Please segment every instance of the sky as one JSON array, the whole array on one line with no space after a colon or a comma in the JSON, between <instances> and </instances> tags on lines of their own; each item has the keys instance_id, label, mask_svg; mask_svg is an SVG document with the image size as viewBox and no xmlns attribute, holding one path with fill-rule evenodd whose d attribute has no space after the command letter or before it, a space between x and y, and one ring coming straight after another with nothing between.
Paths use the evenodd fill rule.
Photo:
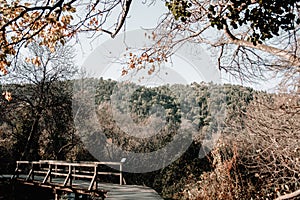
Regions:
<instances>
[{"instance_id":1,"label":"sky","mask_svg":"<svg viewBox=\"0 0 300 200\"><path fill-rule=\"evenodd\" d=\"M81 42L75 46L77 50L76 63L79 67L82 67L94 76L98 77L102 76L106 79L110 78L116 80L129 80L140 83L142 85L149 85L151 86L169 83L169 84L178 83L188 84L194 82L199 82L203 81L207 82L211 81L219 83L223 83L242 84L229 75L218 71L211 61L214 58L210 58L201 47L193 47L189 51L187 46L172 58L173 63L168 63L161 67L159 71L156 72L155 76L148 76L146 70L142 72L129 74L126 76L121 76L122 66L117 60L125 53L127 53L124 46L124 38L126 38L126 45L137 47L145 43L145 39L139 31L143 29L148 29L155 28L162 14L163 13L167 12L167 9L162 1L155 1L153 5L148 5L150 2L143 3L143 1L133 1L124 29L119 34L115 39L110 38L106 33L90 41L85 35L80 38ZM270 79L267 81L261 81L257 84L251 83L241 83L245 86L249 86L258 90L262 90L270 92L274 91L275 86L278 81ZM194 53L195 49L201 53L198 52Z\"/></svg>"},{"instance_id":2,"label":"sky","mask_svg":"<svg viewBox=\"0 0 300 200\"><path fill-rule=\"evenodd\" d=\"M143 0L138 1L133 1L125 24L125 29L127 31L137 30L145 28L145 29L154 28L159 20L162 14L167 11L167 9L162 1L157 1L151 5L147 5L150 3L143 3ZM88 40L85 35L82 35L80 44L75 45L77 49L78 47L77 63L81 66L87 58L90 53L91 53L99 46L104 42L108 40L113 40L108 34L104 34L99 37L93 40ZM124 29L120 31L124 31Z\"/></svg>"}]
</instances>

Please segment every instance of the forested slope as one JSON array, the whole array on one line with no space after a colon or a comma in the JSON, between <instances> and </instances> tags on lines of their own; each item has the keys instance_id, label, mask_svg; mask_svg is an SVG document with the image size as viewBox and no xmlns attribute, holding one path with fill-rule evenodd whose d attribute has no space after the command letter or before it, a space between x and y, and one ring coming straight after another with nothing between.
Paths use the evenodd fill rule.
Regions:
<instances>
[{"instance_id":1,"label":"forested slope","mask_svg":"<svg viewBox=\"0 0 300 200\"><path fill-rule=\"evenodd\" d=\"M218 85L211 83L194 83L190 85L170 85L155 87L146 87L128 83L120 83L100 78L83 80L94 85L93 103L82 106L94 108L96 120L101 129L101 133L87 129L79 132L75 127L74 110L77 95L83 96L85 91L73 90L77 80L67 81L55 81L50 84L42 85L26 84L20 85L16 84L2 86L2 90L13 90L12 101L1 99L0 134L0 157L1 163L12 163L16 160L23 159L31 160L46 159L73 160L95 160L97 153L105 160L118 157L118 152L111 148L113 144L128 152L147 153L158 151L170 143L177 137L187 137L192 140L186 150L179 143L170 150L179 152L173 163L161 169L157 169L156 163L152 163L154 171L143 173L128 173L124 175L128 184L144 184L154 188L165 198L181 199L242 199L270 197L275 197L281 192L289 192L300 188L296 181L299 176L299 145L293 141L299 140L299 97L290 95L279 95L257 92L250 88L228 84ZM141 128L136 135L132 135L130 130L136 130L131 123L148 129ZM128 155L127 163L143 162ZM91 122L87 116L80 121L88 127ZM93 152L88 146L97 146L97 152ZM162 156L160 162L166 162L169 158ZM214 141L212 148L206 141ZM272 170L277 170L275 175ZM7 170L3 166L2 171Z\"/></svg>"}]
</instances>

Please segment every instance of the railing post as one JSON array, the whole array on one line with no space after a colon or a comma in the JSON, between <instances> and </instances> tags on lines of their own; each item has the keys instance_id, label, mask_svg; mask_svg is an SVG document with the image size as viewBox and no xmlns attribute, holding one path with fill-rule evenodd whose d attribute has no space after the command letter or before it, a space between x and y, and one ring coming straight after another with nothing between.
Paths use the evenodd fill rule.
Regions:
<instances>
[{"instance_id":1,"label":"railing post","mask_svg":"<svg viewBox=\"0 0 300 200\"><path fill-rule=\"evenodd\" d=\"M70 177L69 178L70 186L72 186L72 166L70 163L69 167L69 171Z\"/></svg>"},{"instance_id":2,"label":"railing post","mask_svg":"<svg viewBox=\"0 0 300 200\"><path fill-rule=\"evenodd\" d=\"M122 175L123 168L123 164L126 160L126 158L122 158L120 162L120 185L124 184L123 183L123 173Z\"/></svg>"},{"instance_id":3,"label":"railing post","mask_svg":"<svg viewBox=\"0 0 300 200\"><path fill-rule=\"evenodd\" d=\"M34 179L34 164L35 163L31 162L32 172L31 176L32 178L32 182Z\"/></svg>"},{"instance_id":4,"label":"railing post","mask_svg":"<svg viewBox=\"0 0 300 200\"><path fill-rule=\"evenodd\" d=\"M123 181L122 178L123 180L122 172L123 168L122 170L122 163L120 163L120 184L121 186Z\"/></svg>"},{"instance_id":5,"label":"railing post","mask_svg":"<svg viewBox=\"0 0 300 200\"><path fill-rule=\"evenodd\" d=\"M34 162L31 162L31 168L28 175L27 176L25 180L28 181L30 178L31 177L33 182L34 178Z\"/></svg>"},{"instance_id":6,"label":"railing post","mask_svg":"<svg viewBox=\"0 0 300 200\"><path fill-rule=\"evenodd\" d=\"M43 183L43 184L47 182L48 178L49 178L50 181L48 182L51 182L51 174L52 170L52 166L49 162L49 168L47 173L42 183Z\"/></svg>"},{"instance_id":7,"label":"railing post","mask_svg":"<svg viewBox=\"0 0 300 200\"><path fill-rule=\"evenodd\" d=\"M95 190L97 190L97 181L98 169L98 165L99 164L95 163L94 170L94 175L92 179L89 187L88 190L92 190L94 185L95 185Z\"/></svg>"},{"instance_id":8,"label":"railing post","mask_svg":"<svg viewBox=\"0 0 300 200\"><path fill-rule=\"evenodd\" d=\"M12 174L11 179L18 178L19 174L19 163L20 162L16 161L16 168L13 175Z\"/></svg>"},{"instance_id":9,"label":"railing post","mask_svg":"<svg viewBox=\"0 0 300 200\"><path fill-rule=\"evenodd\" d=\"M67 176L65 180L63 185L66 186L68 182L70 182L70 186L72 186L72 166L73 165L69 164L69 171Z\"/></svg>"},{"instance_id":10,"label":"railing post","mask_svg":"<svg viewBox=\"0 0 300 200\"><path fill-rule=\"evenodd\" d=\"M59 171L58 170L58 166L59 165L55 164L55 172ZM56 174L55 177L57 177Z\"/></svg>"},{"instance_id":11,"label":"railing post","mask_svg":"<svg viewBox=\"0 0 300 200\"><path fill-rule=\"evenodd\" d=\"M52 166L50 162L49 165L49 169L51 169L49 180L50 184L52 181L52 173L51 175L52 171Z\"/></svg>"}]
</instances>

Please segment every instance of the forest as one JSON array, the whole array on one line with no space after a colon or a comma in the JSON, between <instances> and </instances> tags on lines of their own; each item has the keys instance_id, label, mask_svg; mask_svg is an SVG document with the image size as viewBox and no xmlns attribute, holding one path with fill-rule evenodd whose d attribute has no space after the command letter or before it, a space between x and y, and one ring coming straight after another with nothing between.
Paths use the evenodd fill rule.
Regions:
<instances>
[{"instance_id":1,"label":"forest","mask_svg":"<svg viewBox=\"0 0 300 200\"><path fill-rule=\"evenodd\" d=\"M12 170L15 160L28 160L51 159L75 161L80 160L96 160L98 153L103 160L118 159L118 152L110 145L113 144L128 152L145 153L162 149L178 135L191 138L191 142L186 149L182 150L181 142L175 145L173 151L180 154L175 161L161 169L144 173L125 173L127 184L142 184L152 187L166 199L272 199L284 194L290 193L299 189L299 158L300 150L298 145L300 125L300 97L289 94L271 94L236 85L225 84L219 85L212 83L193 83L189 85L167 85L156 87L138 86L132 83L119 83L114 80L95 79L72 80L19 84L8 84L1 87L14 91L10 101L1 98L1 121L0 132L2 173ZM87 128L80 132L76 128L76 115L73 115L76 93L82 96L84 88L80 91L73 86L83 81L95 85L94 105L97 121L101 128L101 133ZM157 133L146 137L140 137L151 133L147 131L152 129L144 129L136 136L130 135L122 126L120 120L125 118L128 111L134 123L145 127L152 115L162 115L164 121ZM136 160L128 154L128 162L140 162L155 165L146 160ZM87 116L80 118L85 127L89 127L90 120ZM215 141L213 148L205 145L204 141ZM116 99L123 101L128 101L128 105L118 103ZM179 129L189 123L193 128ZM169 158L162 155L159 161L165 161ZM117 110L121 113L118 117L113 110ZM129 99L125 99L126 93L130 93ZM79 115L85 115L86 108ZM160 109L152 105L159 105ZM90 145L98 148L89 148Z\"/></svg>"},{"instance_id":2,"label":"forest","mask_svg":"<svg viewBox=\"0 0 300 200\"><path fill-rule=\"evenodd\" d=\"M0 91L2 95L0 99L0 173L11 173L17 160L29 160L50 159L74 161L93 160L117 160L126 156L125 179L128 184L146 185L154 189L165 199L298 199L300 194L300 145L300 56L299 52L300 10L300 1L262 0L145 0L141 1L125 0L114 1L100 0L0 0ZM134 28L150 30L148 37L153 42L150 46L124 48L130 56L118 74L123 75L144 71L150 76L161 69L184 44L192 44L205 50L212 62L210 67L217 70L215 74L221 74L237 80L240 85L196 82L186 85L181 84L146 87L131 83L95 78L82 77L74 57L85 54L84 45L92 46L103 41L104 34L114 39L129 30L129 25L135 17L142 20ZM257 91L249 87L239 86L261 83L272 78L276 81L273 92ZM153 28L143 23L154 18L154 13L145 17L144 12L152 6L163 8Z\"/></svg>"}]
</instances>

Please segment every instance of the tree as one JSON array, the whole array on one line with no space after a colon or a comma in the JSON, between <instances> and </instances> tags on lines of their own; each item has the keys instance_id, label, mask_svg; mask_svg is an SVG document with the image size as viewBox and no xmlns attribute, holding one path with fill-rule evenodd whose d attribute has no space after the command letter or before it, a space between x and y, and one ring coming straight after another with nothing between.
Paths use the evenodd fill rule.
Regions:
<instances>
[{"instance_id":1,"label":"tree","mask_svg":"<svg viewBox=\"0 0 300 200\"><path fill-rule=\"evenodd\" d=\"M248 96L249 99L253 94L253 101L247 102L246 95L241 95L239 100L244 99L236 108L232 107L233 99L229 95L228 113L226 126L222 131L223 133L215 147L210 153L211 162L211 166L210 170L203 173L198 178L197 182L188 182L183 193L183 199L276 199L290 199L300 194L300 188L298 180L300 171L299 158L299 143L298 145L300 127L299 106L299 95L283 94L278 95L256 92Z\"/></svg>"},{"instance_id":2,"label":"tree","mask_svg":"<svg viewBox=\"0 0 300 200\"><path fill-rule=\"evenodd\" d=\"M0 0L0 68L0 69L5 75L7 72L6 66L10 66L12 57L17 57L21 48L39 39L39 44L46 46L52 51L54 51L57 43L63 44L68 40L81 32L95 32L99 31L108 33L113 37L120 31L124 23L130 7L132 0L114 1L84 0L80 1L70 0L65 0L25 1L16 0L14 1ZM116 17L117 21L113 26L115 28L112 31L105 28L106 23L108 16L114 15L114 10L120 14ZM107 25L109 28L111 25Z\"/></svg>"},{"instance_id":3,"label":"tree","mask_svg":"<svg viewBox=\"0 0 300 200\"><path fill-rule=\"evenodd\" d=\"M298 45L299 41L299 0L282 1L278 0L272 1L245 0L241 1L235 0L209 1L183 0L163 0L169 10L153 33L153 38L157 43L138 58L133 61L128 62L128 69L135 68L134 64L146 60L150 62L161 62L173 54L177 47L183 42L189 41L209 45L214 52L215 61L219 68L238 76L244 80L257 77L261 78L265 70L271 70L285 75L284 81L298 87L300 58ZM68 0L46 1L36 1L30 4L29 2L1 0L0 15L1 19L0 26L0 50L0 67L2 72L7 73L6 66L10 64L11 56L16 56L22 47L37 38L41 38L40 44L48 46L53 51L56 43L62 43L82 32L90 32L94 34L106 32L113 37L120 31L126 19L132 0L102 1L84 0L80 1ZM116 21L112 16L116 15ZM152 68L147 70L152 72ZM150 4L156 1L152 0Z\"/></svg>"},{"instance_id":4,"label":"tree","mask_svg":"<svg viewBox=\"0 0 300 200\"><path fill-rule=\"evenodd\" d=\"M149 53L156 57L163 55L167 57L172 54L179 45L187 41L204 44L212 49L215 62L219 68L235 75L244 80L251 80L251 78L261 78L267 69L285 76L283 80L287 83L293 83L294 86L299 86L299 68L300 64L299 47L299 28L300 21L299 11L300 1L261 1L251 0L239 1L233 0L217 1L171 0L165 2L170 11L165 17L156 30L154 36L158 42Z\"/></svg>"},{"instance_id":5,"label":"tree","mask_svg":"<svg viewBox=\"0 0 300 200\"><path fill-rule=\"evenodd\" d=\"M72 146L75 141L73 134L72 113L71 105L72 99L72 85L67 80L71 78L76 71L72 61L72 49L67 46L56 45L56 51L52 52L46 47L42 47L34 43L29 46L30 49L29 56L5 78L10 84L3 86L14 91L11 101L6 101L0 106L3 110L2 122L6 122L10 128L11 141L15 141L15 145L18 145L16 156L20 159L38 160L48 154L55 154L45 157L59 158L63 158L65 151ZM44 144L44 149L40 152L40 143Z\"/></svg>"},{"instance_id":6,"label":"tree","mask_svg":"<svg viewBox=\"0 0 300 200\"><path fill-rule=\"evenodd\" d=\"M248 173L247 177L251 179L257 189L259 189L257 196L263 196L274 198L294 191L299 189L298 179L300 174L300 168L299 157L300 153L299 144L300 119L300 100L298 95L286 94L280 94L278 95L258 95L254 101L253 100L247 109L245 123L245 127L236 138L240 158L238 162L244 169Z\"/></svg>"}]
</instances>

